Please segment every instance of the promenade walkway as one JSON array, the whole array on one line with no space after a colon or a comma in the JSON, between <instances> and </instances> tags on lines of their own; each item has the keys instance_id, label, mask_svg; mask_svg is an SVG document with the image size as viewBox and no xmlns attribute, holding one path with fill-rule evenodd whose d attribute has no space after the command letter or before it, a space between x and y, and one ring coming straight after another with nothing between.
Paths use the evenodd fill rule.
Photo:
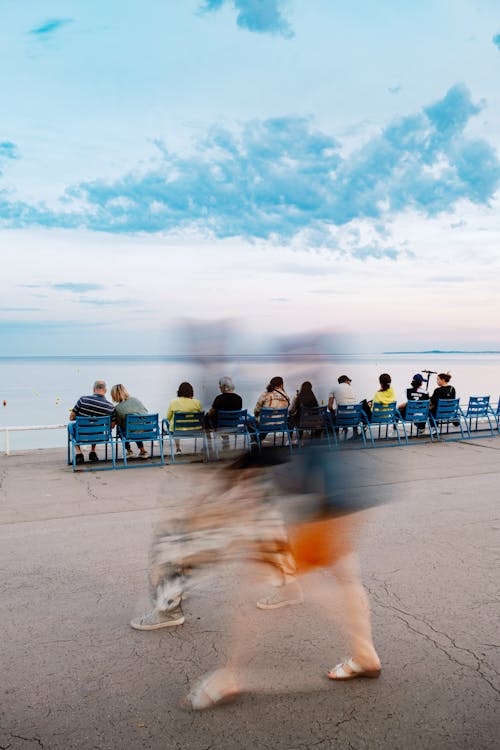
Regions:
<instances>
[{"instance_id":1,"label":"promenade walkway","mask_svg":"<svg viewBox=\"0 0 500 750\"><path fill-rule=\"evenodd\" d=\"M197 714L183 711L177 705L193 680L215 665L223 643L223 609L235 584L230 570L221 569L185 602L186 623L180 627L148 633L133 631L127 622L146 605L148 556L152 523L159 517L158 497L174 492L179 484L195 486L213 466L199 465L75 474L65 464L65 449L30 451L0 457L0 567L1 571L0 748L60 750L175 750L310 750L382 748L454 750L497 748L500 735L499 537L500 523L500 438L483 438L462 443L430 444L371 451L372 460L385 466L386 473L377 490L385 504L370 512L359 541L363 576L371 597L375 641L384 666L381 679L332 684L323 673L347 654L342 635L308 604L269 613L250 607L252 633L271 630L252 666L265 680L265 688L243 695L232 705Z\"/></svg>"}]
</instances>

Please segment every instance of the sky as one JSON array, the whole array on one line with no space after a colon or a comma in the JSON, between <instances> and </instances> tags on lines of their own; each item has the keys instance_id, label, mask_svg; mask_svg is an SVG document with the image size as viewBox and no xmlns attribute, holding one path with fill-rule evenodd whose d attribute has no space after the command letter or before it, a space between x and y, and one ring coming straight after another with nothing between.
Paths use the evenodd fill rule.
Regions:
<instances>
[{"instance_id":1,"label":"sky","mask_svg":"<svg viewBox=\"0 0 500 750\"><path fill-rule=\"evenodd\" d=\"M0 253L0 355L184 354L186 344L179 321L188 318L216 324L231 320L240 332L232 346L241 353L266 352L269 338L333 330L344 353L434 349L500 350L500 8L498 0L351 0L132 0L128 2L87 0L0 0Z\"/></svg>"}]
</instances>

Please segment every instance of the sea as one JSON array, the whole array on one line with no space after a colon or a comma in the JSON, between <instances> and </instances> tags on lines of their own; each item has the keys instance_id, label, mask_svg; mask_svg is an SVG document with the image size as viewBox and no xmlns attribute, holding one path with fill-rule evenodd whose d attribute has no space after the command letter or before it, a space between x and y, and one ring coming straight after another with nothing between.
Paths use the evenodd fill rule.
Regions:
<instances>
[{"instance_id":1,"label":"sea","mask_svg":"<svg viewBox=\"0 0 500 750\"><path fill-rule=\"evenodd\" d=\"M1 427L59 425L66 425L70 411L80 396L90 394L95 379L104 379L110 389L113 384L123 383L131 394L139 398L150 412L164 416L169 402L176 394L177 388L182 381L189 381L205 409L209 408L218 391L218 378L227 374L233 378L237 392L243 397L244 408L252 411L258 397L273 376L283 376L286 391L292 397L304 380L310 380L319 403L327 403L329 394L340 375L348 375L359 399L371 399L378 387L378 376L383 372L389 373L399 401L404 401L413 374L427 371L452 373L451 380L463 405L467 404L469 396L489 395L495 408L500 394L500 352L440 352L434 351L345 355L341 354L303 355L297 354L274 358L268 355L205 357L194 359L188 356L126 356L92 357L59 356L37 357L0 357L0 452L4 451L4 434ZM14 451L35 448L62 447L66 445L66 429L10 432L10 449ZM429 392L436 388L436 374L430 374Z\"/></svg>"}]
</instances>

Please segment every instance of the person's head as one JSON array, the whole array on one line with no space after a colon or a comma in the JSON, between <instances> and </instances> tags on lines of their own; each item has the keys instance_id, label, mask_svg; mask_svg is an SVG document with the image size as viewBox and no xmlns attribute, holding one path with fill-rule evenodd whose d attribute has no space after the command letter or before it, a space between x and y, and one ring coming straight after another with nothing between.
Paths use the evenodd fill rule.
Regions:
<instances>
[{"instance_id":1,"label":"person's head","mask_svg":"<svg viewBox=\"0 0 500 750\"><path fill-rule=\"evenodd\" d=\"M101 395L106 393L106 382L103 380L95 380L93 388L93 392L97 394L101 394Z\"/></svg>"},{"instance_id":2,"label":"person's head","mask_svg":"<svg viewBox=\"0 0 500 750\"><path fill-rule=\"evenodd\" d=\"M219 378L219 388L222 393L234 392L235 389L234 384L231 378L227 376Z\"/></svg>"},{"instance_id":3,"label":"person's head","mask_svg":"<svg viewBox=\"0 0 500 750\"><path fill-rule=\"evenodd\" d=\"M299 394L302 396L310 395L312 392L312 383L309 381L304 381L301 386Z\"/></svg>"},{"instance_id":4,"label":"person's head","mask_svg":"<svg viewBox=\"0 0 500 750\"><path fill-rule=\"evenodd\" d=\"M380 389L381 391L385 391L389 389L391 385L391 377L390 375L386 373L382 373L379 377Z\"/></svg>"},{"instance_id":5,"label":"person's head","mask_svg":"<svg viewBox=\"0 0 500 750\"><path fill-rule=\"evenodd\" d=\"M284 384L283 382L283 378L282 378L278 376L271 378L271 379L267 387L267 392L271 392L274 390L279 388L283 388Z\"/></svg>"},{"instance_id":6,"label":"person's head","mask_svg":"<svg viewBox=\"0 0 500 750\"><path fill-rule=\"evenodd\" d=\"M439 386L444 386L448 384L451 379L451 375L448 371L447 373L441 373L437 375L437 382Z\"/></svg>"},{"instance_id":7,"label":"person's head","mask_svg":"<svg viewBox=\"0 0 500 750\"><path fill-rule=\"evenodd\" d=\"M419 373L418 373L413 376L411 383L412 388L420 388L424 380L423 376Z\"/></svg>"},{"instance_id":8,"label":"person's head","mask_svg":"<svg viewBox=\"0 0 500 750\"><path fill-rule=\"evenodd\" d=\"M341 384L346 383L350 385L352 381L351 380L347 375L341 375L338 379L338 383Z\"/></svg>"},{"instance_id":9,"label":"person's head","mask_svg":"<svg viewBox=\"0 0 500 750\"><path fill-rule=\"evenodd\" d=\"M126 388L123 384L117 384L112 386L111 391L111 396L112 400L116 403L120 403L130 398L130 395Z\"/></svg>"},{"instance_id":10,"label":"person's head","mask_svg":"<svg viewBox=\"0 0 500 750\"><path fill-rule=\"evenodd\" d=\"M194 394L192 385L188 382L182 382L179 387L177 392L177 396L180 397L193 398Z\"/></svg>"}]
</instances>

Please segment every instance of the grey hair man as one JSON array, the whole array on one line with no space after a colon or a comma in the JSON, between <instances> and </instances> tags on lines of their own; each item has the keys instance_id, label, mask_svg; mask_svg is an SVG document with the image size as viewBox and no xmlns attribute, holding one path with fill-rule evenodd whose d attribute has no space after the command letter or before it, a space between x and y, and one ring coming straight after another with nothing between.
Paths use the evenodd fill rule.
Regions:
<instances>
[{"instance_id":1,"label":"grey hair man","mask_svg":"<svg viewBox=\"0 0 500 750\"><path fill-rule=\"evenodd\" d=\"M72 410L69 417L70 422L74 422L78 416L97 417L110 416L112 427L114 427L116 419L115 408L113 404L104 397L107 391L106 382L103 380L95 380L93 388L93 393L88 396L83 396L79 398ZM84 464L84 457L80 446L76 446L76 464ZM97 462L99 459L96 453L96 446L94 443L89 454L89 462ZM71 434L73 425L69 424L68 428Z\"/></svg>"}]
</instances>

